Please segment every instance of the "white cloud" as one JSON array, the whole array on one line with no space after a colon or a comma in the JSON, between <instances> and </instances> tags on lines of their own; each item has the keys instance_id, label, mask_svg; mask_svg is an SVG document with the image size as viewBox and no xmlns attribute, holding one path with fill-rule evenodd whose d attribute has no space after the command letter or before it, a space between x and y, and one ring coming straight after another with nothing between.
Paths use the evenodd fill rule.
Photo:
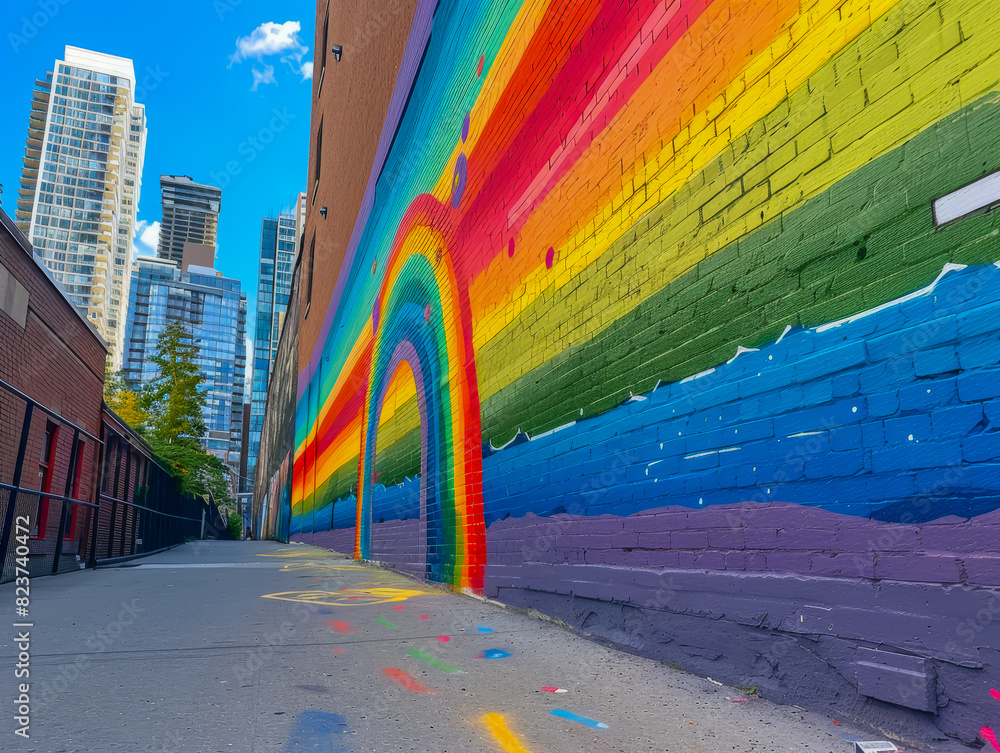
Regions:
<instances>
[{"instance_id":1,"label":"white cloud","mask_svg":"<svg viewBox=\"0 0 1000 753\"><path fill-rule=\"evenodd\" d=\"M249 58L253 58L262 61L265 56L281 54L283 62L287 58L299 62L308 50L298 37L301 27L299 22L287 21L283 23L265 22L251 32L249 36L237 38L236 50L230 58L230 64L237 63Z\"/></svg>"},{"instance_id":2,"label":"white cloud","mask_svg":"<svg viewBox=\"0 0 1000 753\"><path fill-rule=\"evenodd\" d=\"M160 232L160 221L155 221L151 223L142 220L136 223L133 239L133 249L134 255L143 256L154 256L156 255Z\"/></svg>"},{"instance_id":3,"label":"white cloud","mask_svg":"<svg viewBox=\"0 0 1000 753\"><path fill-rule=\"evenodd\" d=\"M251 87L251 91L257 91L260 84L276 84L276 80L274 76L274 67L266 64L263 71L260 71L254 66L251 71L253 76L253 84Z\"/></svg>"},{"instance_id":4,"label":"white cloud","mask_svg":"<svg viewBox=\"0 0 1000 753\"><path fill-rule=\"evenodd\" d=\"M309 49L298 36L302 25L294 20L281 23L265 22L251 32L248 36L238 37L235 51L230 57L229 66L253 58L263 65L263 70L259 70L255 65L252 69L253 79L252 91L256 91L261 84L277 83L274 74L274 67L265 63L265 58L278 55L281 63L285 64L293 71L301 76L303 81L312 79L313 61L302 61Z\"/></svg>"}]
</instances>

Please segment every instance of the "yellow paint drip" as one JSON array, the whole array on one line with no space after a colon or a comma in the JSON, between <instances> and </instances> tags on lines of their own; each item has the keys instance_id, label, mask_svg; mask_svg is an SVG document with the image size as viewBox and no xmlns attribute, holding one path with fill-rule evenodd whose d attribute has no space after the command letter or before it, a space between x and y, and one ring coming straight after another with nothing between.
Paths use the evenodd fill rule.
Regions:
<instances>
[{"instance_id":1,"label":"yellow paint drip","mask_svg":"<svg viewBox=\"0 0 1000 753\"><path fill-rule=\"evenodd\" d=\"M481 718L481 720L500 747L507 753L532 753L521 742L509 728L505 717L497 713L488 713Z\"/></svg>"}]
</instances>

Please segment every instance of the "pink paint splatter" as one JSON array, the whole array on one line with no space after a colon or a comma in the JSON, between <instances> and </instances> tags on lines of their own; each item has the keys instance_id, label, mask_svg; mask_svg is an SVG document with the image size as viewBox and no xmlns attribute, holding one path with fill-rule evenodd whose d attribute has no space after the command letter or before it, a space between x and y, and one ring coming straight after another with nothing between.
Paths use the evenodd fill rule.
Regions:
<instances>
[{"instance_id":1,"label":"pink paint splatter","mask_svg":"<svg viewBox=\"0 0 1000 753\"><path fill-rule=\"evenodd\" d=\"M341 634L354 634L354 631L350 629L350 623L330 620L328 620L324 623L336 633Z\"/></svg>"},{"instance_id":2,"label":"pink paint splatter","mask_svg":"<svg viewBox=\"0 0 1000 753\"><path fill-rule=\"evenodd\" d=\"M483 71L485 59L485 55L483 53L479 60L477 68L477 77L481 77Z\"/></svg>"},{"instance_id":3,"label":"pink paint splatter","mask_svg":"<svg viewBox=\"0 0 1000 753\"><path fill-rule=\"evenodd\" d=\"M514 254L515 246L514 238L513 237L508 240L508 258L512 258Z\"/></svg>"},{"instance_id":4,"label":"pink paint splatter","mask_svg":"<svg viewBox=\"0 0 1000 753\"><path fill-rule=\"evenodd\" d=\"M422 615L421 614L420 619L430 619L430 617L426 615Z\"/></svg>"},{"instance_id":5,"label":"pink paint splatter","mask_svg":"<svg viewBox=\"0 0 1000 753\"><path fill-rule=\"evenodd\" d=\"M545 692L556 693L564 693L568 692L568 690L561 688L553 686L544 686L540 689Z\"/></svg>"},{"instance_id":6,"label":"pink paint splatter","mask_svg":"<svg viewBox=\"0 0 1000 753\"><path fill-rule=\"evenodd\" d=\"M424 312L424 316L425 322L429 322L430 315L431 311L431 306L428 304L425 308Z\"/></svg>"},{"instance_id":7,"label":"pink paint splatter","mask_svg":"<svg viewBox=\"0 0 1000 753\"><path fill-rule=\"evenodd\" d=\"M346 650L344 649L332 649L331 648L332 652L337 653L343 652Z\"/></svg>"},{"instance_id":8,"label":"pink paint splatter","mask_svg":"<svg viewBox=\"0 0 1000 753\"><path fill-rule=\"evenodd\" d=\"M554 248L550 247L547 252L545 257L546 267L551 270L554 260Z\"/></svg>"},{"instance_id":9,"label":"pink paint splatter","mask_svg":"<svg viewBox=\"0 0 1000 753\"><path fill-rule=\"evenodd\" d=\"M450 637L442 635L437 637L438 640L443 643L446 643L450 641Z\"/></svg>"},{"instance_id":10,"label":"pink paint splatter","mask_svg":"<svg viewBox=\"0 0 1000 753\"><path fill-rule=\"evenodd\" d=\"M393 609L393 610L398 611L404 610L405 606L401 605L398 606L394 606Z\"/></svg>"},{"instance_id":11,"label":"pink paint splatter","mask_svg":"<svg viewBox=\"0 0 1000 753\"><path fill-rule=\"evenodd\" d=\"M980 729L980 735L989 742L998 753L1000 753L1000 745L995 734L991 728L985 727Z\"/></svg>"},{"instance_id":12,"label":"pink paint splatter","mask_svg":"<svg viewBox=\"0 0 1000 753\"><path fill-rule=\"evenodd\" d=\"M985 726L980 729L980 735L989 742L998 753L1000 753L1000 745L992 728L986 727ZM1000 691L991 688L990 693L993 698L1000 701Z\"/></svg>"}]
</instances>

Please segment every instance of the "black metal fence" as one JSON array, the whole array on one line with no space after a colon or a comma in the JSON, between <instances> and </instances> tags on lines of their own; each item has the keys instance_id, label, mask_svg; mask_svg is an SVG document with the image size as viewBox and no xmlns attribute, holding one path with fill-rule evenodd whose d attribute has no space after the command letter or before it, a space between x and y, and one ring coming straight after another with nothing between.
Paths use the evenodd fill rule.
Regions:
<instances>
[{"instance_id":1,"label":"black metal fence","mask_svg":"<svg viewBox=\"0 0 1000 753\"><path fill-rule=\"evenodd\" d=\"M96 526L93 532L96 565L108 560L151 553L190 539L225 537L227 529L216 507L195 496L179 494L175 481L161 465L141 438L124 424L109 418L103 424L104 454L98 498L100 503Z\"/></svg>"},{"instance_id":2,"label":"black metal fence","mask_svg":"<svg viewBox=\"0 0 1000 753\"><path fill-rule=\"evenodd\" d=\"M199 498L179 494L174 478L161 466L144 441L105 407L102 416L101 437L96 436L0 379L0 584L26 573L35 576L91 567L109 560L146 554L192 539L226 537L226 528L215 506Z\"/></svg>"}]
</instances>

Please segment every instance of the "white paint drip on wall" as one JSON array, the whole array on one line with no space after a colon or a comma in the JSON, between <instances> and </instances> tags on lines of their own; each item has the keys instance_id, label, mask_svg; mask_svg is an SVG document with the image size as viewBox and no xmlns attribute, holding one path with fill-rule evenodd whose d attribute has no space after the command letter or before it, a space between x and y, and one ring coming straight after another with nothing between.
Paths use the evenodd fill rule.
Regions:
<instances>
[{"instance_id":1,"label":"white paint drip on wall","mask_svg":"<svg viewBox=\"0 0 1000 753\"><path fill-rule=\"evenodd\" d=\"M967 265L949 263L945 264L935 280L925 287L876 307L842 319L816 327L814 331L819 333L854 322L880 312L933 292L938 282L949 272L965 269Z\"/></svg>"}]
</instances>

